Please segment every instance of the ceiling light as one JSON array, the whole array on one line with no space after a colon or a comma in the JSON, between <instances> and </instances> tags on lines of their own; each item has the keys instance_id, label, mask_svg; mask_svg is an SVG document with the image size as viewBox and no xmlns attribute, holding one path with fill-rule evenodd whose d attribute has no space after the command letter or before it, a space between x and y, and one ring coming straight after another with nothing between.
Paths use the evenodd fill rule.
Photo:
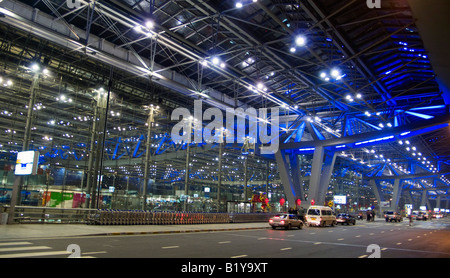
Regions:
<instances>
[{"instance_id":1,"label":"ceiling light","mask_svg":"<svg viewBox=\"0 0 450 278\"><path fill-rule=\"evenodd\" d=\"M218 65L220 61L221 60L217 57L213 57L212 60L211 60L214 65Z\"/></svg>"},{"instance_id":2,"label":"ceiling light","mask_svg":"<svg viewBox=\"0 0 450 278\"><path fill-rule=\"evenodd\" d=\"M331 76L335 78L339 76L340 74L339 70L336 69L332 69L331 72Z\"/></svg>"},{"instance_id":3,"label":"ceiling light","mask_svg":"<svg viewBox=\"0 0 450 278\"><path fill-rule=\"evenodd\" d=\"M153 29L154 27L154 22L152 20L148 20L145 24L148 29Z\"/></svg>"},{"instance_id":4,"label":"ceiling light","mask_svg":"<svg viewBox=\"0 0 450 278\"><path fill-rule=\"evenodd\" d=\"M236 8L242 8L243 6L242 2L237 2L236 4Z\"/></svg>"},{"instance_id":5,"label":"ceiling light","mask_svg":"<svg viewBox=\"0 0 450 278\"><path fill-rule=\"evenodd\" d=\"M35 63L33 65L32 63L31 69L36 72L40 70L40 68L39 64Z\"/></svg>"},{"instance_id":6,"label":"ceiling light","mask_svg":"<svg viewBox=\"0 0 450 278\"><path fill-rule=\"evenodd\" d=\"M297 50L296 49L295 47L291 47L290 50L291 53L293 53Z\"/></svg>"},{"instance_id":7,"label":"ceiling light","mask_svg":"<svg viewBox=\"0 0 450 278\"><path fill-rule=\"evenodd\" d=\"M306 43L306 38L304 36L300 35L296 37L295 42L297 46L304 46Z\"/></svg>"}]
</instances>

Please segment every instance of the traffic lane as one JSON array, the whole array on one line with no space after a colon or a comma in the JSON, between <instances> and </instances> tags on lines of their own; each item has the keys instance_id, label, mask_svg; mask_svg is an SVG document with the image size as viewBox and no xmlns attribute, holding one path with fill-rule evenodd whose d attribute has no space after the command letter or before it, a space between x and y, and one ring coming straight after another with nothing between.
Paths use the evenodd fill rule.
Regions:
<instances>
[{"instance_id":1,"label":"traffic lane","mask_svg":"<svg viewBox=\"0 0 450 278\"><path fill-rule=\"evenodd\" d=\"M367 257L372 254L366 250L370 244L375 244L380 247L381 257L447 257L450 252L448 248L449 244L443 240L449 237L449 230L436 230L424 229L422 224L411 227L404 223L385 223L381 221L373 223L357 222L357 226L317 227L305 227L301 230L274 230L270 229L256 230L217 232L203 232L180 234L140 235L80 237L44 239L35 242L40 245L51 245L56 250L64 250L70 244L77 244L80 248L82 255L89 254L98 257L159 258L281 258L304 257L318 258L339 257L351 258L360 257Z\"/></svg>"},{"instance_id":2,"label":"traffic lane","mask_svg":"<svg viewBox=\"0 0 450 278\"><path fill-rule=\"evenodd\" d=\"M88 237L43 240L38 244L52 244L54 249L64 250L70 243L80 246L81 254L96 254L97 257L108 258L124 257L129 258L249 258L281 258L304 257L358 257L365 249L365 245L357 245L345 243L333 238L331 231L337 232L345 229L331 228L332 227L297 230L263 230L232 232L215 232L180 234L100 237ZM319 238L310 238L314 235L319 235Z\"/></svg>"}]
</instances>

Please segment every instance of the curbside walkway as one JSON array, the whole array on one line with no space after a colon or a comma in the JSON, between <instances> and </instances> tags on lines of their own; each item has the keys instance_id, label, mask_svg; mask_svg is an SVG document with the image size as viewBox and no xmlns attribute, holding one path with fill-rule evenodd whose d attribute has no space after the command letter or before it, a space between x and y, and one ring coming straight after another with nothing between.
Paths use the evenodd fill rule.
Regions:
<instances>
[{"instance_id":1,"label":"curbside walkway","mask_svg":"<svg viewBox=\"0 0 450 278\"><path fill-rule=\"evenodd\" d=\"M127 235L161 234L176 233L211 232L239 230L264 229L271 228L267 222L259 222L257 223L239 223L217 224L197 224L175 225L99 225L73 224L22 224L0 225L0 240L35 239L39 238L60 237L89 236L104 236Z\"/></svg>"}]
</instances>

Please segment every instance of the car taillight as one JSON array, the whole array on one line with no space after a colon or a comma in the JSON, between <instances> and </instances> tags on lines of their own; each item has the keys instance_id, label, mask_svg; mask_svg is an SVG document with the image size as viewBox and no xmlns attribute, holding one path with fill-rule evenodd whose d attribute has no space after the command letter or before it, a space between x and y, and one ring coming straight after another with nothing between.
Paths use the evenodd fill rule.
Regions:
<instances>
[{"instance_id":1,"label":"car taillight","mask_svg":"<svg viewBox=\"0 0 450 278\"><path fill-rule=\"evenodd\" d=\"M286 222L283 220L279 223L284 224Z\"/></svg>"},{"instance_id":2,"label":"car taillight","mask_svg":"<svg viewBox=\"0 0 450 278\"><path fill-rule=\"evenodd\" d=\"M269 223L273 223L273 220L271 219L270 218Z\"/></svg>"}]
</instances>

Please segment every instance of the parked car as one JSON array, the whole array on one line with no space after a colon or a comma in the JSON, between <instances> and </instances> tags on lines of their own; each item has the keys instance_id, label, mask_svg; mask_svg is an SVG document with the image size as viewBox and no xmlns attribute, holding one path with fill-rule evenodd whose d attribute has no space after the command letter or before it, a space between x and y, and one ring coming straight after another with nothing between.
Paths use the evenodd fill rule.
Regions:
<instances>
[{"instance_id":1,"label":"parked car","mask_svg":"<svg viewBox=\"0 0 450 278\"><path fill-rule=\"evenodd\" d=\"M402 216L398 213L394 211L386 211L385 210L384 215L386 222L391 222L393 221L398 222L403 221L403 220Z\"/></svg>"},{"instance_id":2,"label":"parked car","mask_svg":"<svg viewBox=\"0 0 450 278\"><path fill-rule=\"evenodd\" d=\"M329 207L325 206L310 206L307 211L307 213L305 217L308 226L324 226L329 225L334 226L336 223L336 216L333 214L333 210Z\"/></svg>"},{"instance_id":3,"label":"parked car","mask_svg":"<svg viewBox=\"0 0 450 278\"><path fill-rule=\"evenodd\" d=\"M274 230L278 227L284 227L284 228L289 230L293 227L297 227L298 229L302 229L303 225L303 221L296 215L292 214L279 214L269 219L269 224Z\"/></svg>"},{"instance_id":4,"label":"parked car","mask_svg":"<svg viewBox=\"0 0 450 278\"><path fill-rule=\"evenodd\" d=\"M355 225L356 223L356 218L353 216L349 214L345 213L341 213L336 216L336 222L337 224L341 224L343 225L344 223L348 225L352 224Z\"/></svg>"}]
</instances>

